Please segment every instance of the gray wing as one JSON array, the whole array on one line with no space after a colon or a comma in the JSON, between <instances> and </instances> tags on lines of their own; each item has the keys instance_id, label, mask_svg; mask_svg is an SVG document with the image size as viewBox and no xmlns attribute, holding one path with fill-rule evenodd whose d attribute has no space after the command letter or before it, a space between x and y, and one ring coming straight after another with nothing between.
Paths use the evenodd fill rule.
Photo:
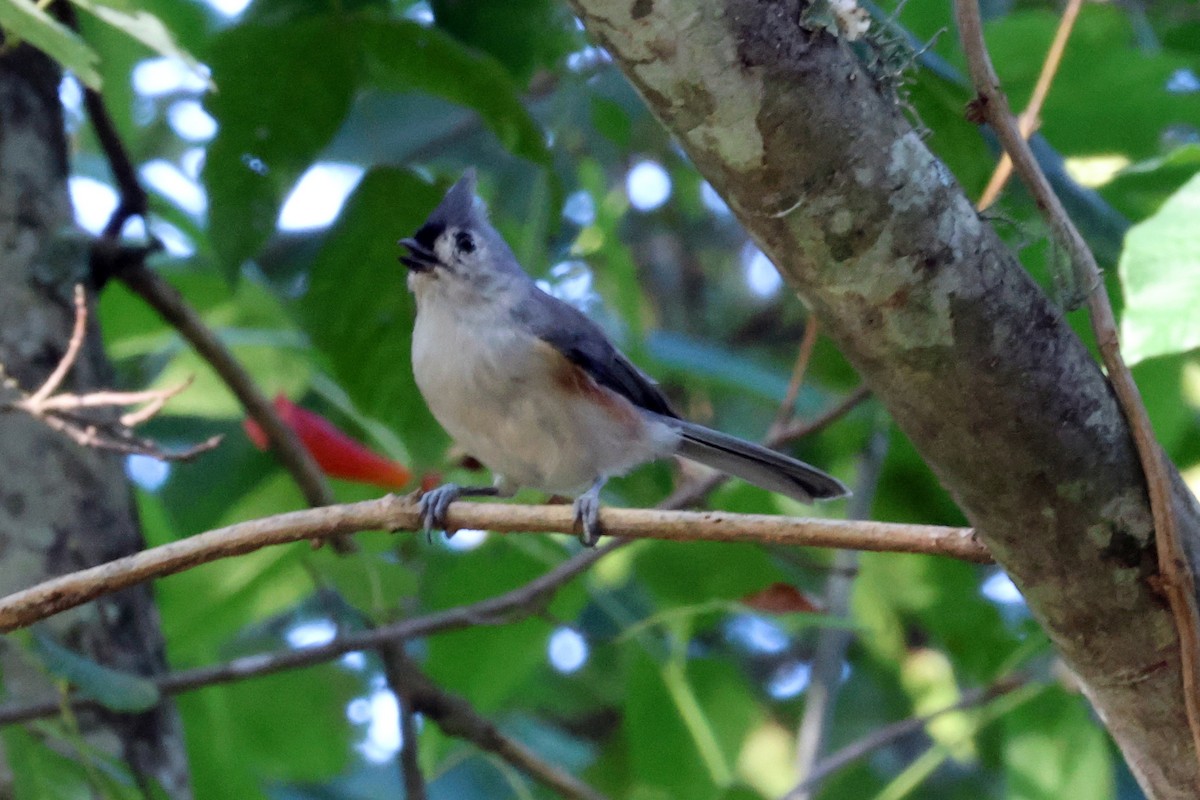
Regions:
<instances>
[{"instance_id":1,"label":"gray wing","mask_svg":"<svg viewBox=\"0 0 1200 800\"><path fill-rule=\"evenodd\" d=\"M551 296L532 285L525 301L513 314L517 321L564 355L567 359L581 368L600 385L618 393L642 409L673 418L679 418L653 380L641 371L611 344L600 327L574 307Z\"/></svg>"}]
</instances>

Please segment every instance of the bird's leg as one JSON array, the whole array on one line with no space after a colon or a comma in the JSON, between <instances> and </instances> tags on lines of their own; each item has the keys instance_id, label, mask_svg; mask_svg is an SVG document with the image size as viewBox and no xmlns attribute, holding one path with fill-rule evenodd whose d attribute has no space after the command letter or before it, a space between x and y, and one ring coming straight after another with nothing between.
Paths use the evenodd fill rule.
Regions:
<instances>
[{"instance_id":1,"label":"bird's leg","mask_svg":"<svg viewBox=\"0 0 1200 800\"><path fill-rule=\"evenodd\" d=\"M450 504L463 497L511 497L512 491L498 481L496 485L488 486L464 487L454 483L446 483L423 494L418 501L422 528L428 536L434 530L445 530L445 516Z\"/></svg>"},{"instance_id":2,"label":"bird's leg","mask_svg":"<svg viewBox=\"0 0 1200 800\"><path fill-rule=\"evenodd\" d=\"M594 482L591 487L574 501L573 507L575 523L580 527L579 536L580 542L586 547L595 547L602 533L599 517L600 503L600 493L608 477L601 477Z\"/></svg>"}]
</instances>

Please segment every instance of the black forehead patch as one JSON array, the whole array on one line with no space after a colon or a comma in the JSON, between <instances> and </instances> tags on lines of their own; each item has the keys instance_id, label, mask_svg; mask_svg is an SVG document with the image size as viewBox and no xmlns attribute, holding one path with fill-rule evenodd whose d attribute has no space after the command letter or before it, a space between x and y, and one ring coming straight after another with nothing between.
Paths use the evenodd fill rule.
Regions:
<instances>
[{"instance_id":1,"label":"black forehead patch","mask_svg":"<svg viewBox=\"0 0 1200 800\"><path fill-rule=\"evenodd\" d=\"M426 249L432 252L437 239L442 235L446 228L445 222L427 222L418 230L414 236L415 240Z\"/></svg>"}]
</instances>

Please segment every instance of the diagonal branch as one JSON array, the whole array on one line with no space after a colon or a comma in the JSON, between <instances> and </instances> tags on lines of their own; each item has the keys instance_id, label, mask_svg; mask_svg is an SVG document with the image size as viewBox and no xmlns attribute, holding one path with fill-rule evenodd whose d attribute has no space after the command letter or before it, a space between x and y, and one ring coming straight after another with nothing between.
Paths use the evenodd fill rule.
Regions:
<instances>
[{"instance_id":1,"label":"diagonal branch","mask_svg":"<svg viewBox=\"0 0 1200 800\"><path fill-rule=\"evenodd\" d=\"M199 315L168 282L145 266L146 249L134 250L119 247L117 241L125 222L130 216L145 215L147 208L146 193L101 96L89 91L85 98L85 106L117 182L120 201L93 252L93 271L98 276L115 275L173 326L214 369L241 403L247 414L259 424L282 465L293 477L310 506L318 507L335 503L334 494L315 461L284 422L246 370L203 322ZM334 539L333 546L342 553L353 549L351 541Z\"/></svg>"},{"instance_id":2,"label":"diagonal branch","mask_svg":"<svg viewBox=\"0 0 1200 800\"><path fill-rule=\"evenodd\" d=\"M270 401L246 370L173 286L139 260L123 265L116 273L117 277L158 312L161 317L174 327L213 368L237 398L251 418L258 422L284 467L290 472L310 505L315 507L331 505L334 501L333 493L315 461L275 410Z\"/></svg>"},{"instance_id":3,"label":"diagonal branch","mask_svg":"<svg viewBox=\"0 0 1200 800\"><path fill-rule=\"evenodd\" d=\"M482 750L494 753L568 800L605 800L605 796L573 776L543 760L525 745L501 732L496 725L473 709L466 700L440 689L397 645L389 648L389 680L400 686L404 696L416 711L435 721L445 733L471 742Z\"/></svg>"},{"instance_id":4,"label":"diagonal branch","mask_svg":"<svg viewBox=\"0 0 1200 800\"><path fill-rule=\"evenodd\" d=\"M370 630L342 635L323 645L244 656L225 663L179 671L153 679L163 694L174 695L210 686L235 682L328 662L351 652L377 650L382 644L480 625L498 625L522 619L543 609L558 590L604 557L623 545L619 541L574 555L532 581L498 596L467 605L404 620ZM58 697L39 702L0 709L0 726L56 715L62 711L62 700ZM72 708L95 706L95 702L75 695L69 700Z\"/></svg>"},{"instance_id":5,"label":"diagonal branch","mask_svg":"<svg viewBox=\"0 0 1200 800\"><path fill-rule=\"evenodd\" d=\"M1018 119L1018 125L1022 138L1027 140L1038 127L1041 110L1065 50L1066 44L1082 6L1082 0L1068 0L1054 38L1027 106ZM977 204L977 208L982 211L990 207L1003 189L1012 173L1012 159L1006 149Z\"/></svg>"},{"instance_id":6,"label":"diagonal branch","mask_svg":"<svg viewBox=\"0 0 1200 800\"><path fill-rule=\"evenodd\" d=\"M955 11L971 77L978 93L976 108L991 125L1060 243L1067 248L1079 285L1089 287L1088 306L1093 331L1112 387L1129 425L1148 489L1162 589L1168 600L1179 638L1183 699L1196 757L1200 758L1200 609L1197 605L1196 581L1177 526L1171 496L1171 479L1165 455L1157 442L1138 388L1120 352L1116 323L1103 278L1093 255L1062 206L1017 127L984 42L977 0L955 0Z\"/></svg>"},{"instance_id":7,"label":"diagonal branch","mask_svg":"<svg viewBox=\"0 0 1200 800\"><path fill-rule=\"evenodd\" d=\"M1019 676L999 680L989 686L965 692L960 700L929 713L911 717L877 728L865 736L848 744L831 755L818 762L806 776L782 800L803 800L826 778L854 762L885 746L925 728L928 723L943 715L982 705L1024 686L1028 682Z\"/></svg>"}]
</instances>

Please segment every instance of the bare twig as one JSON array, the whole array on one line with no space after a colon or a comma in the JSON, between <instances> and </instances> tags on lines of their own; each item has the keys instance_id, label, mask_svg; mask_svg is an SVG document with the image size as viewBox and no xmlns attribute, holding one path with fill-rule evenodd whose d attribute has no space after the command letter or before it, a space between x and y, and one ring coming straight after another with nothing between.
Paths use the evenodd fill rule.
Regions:
<instances>
[{"instance_id":1,"label":"bare twig","mask_svg":"<svg viewBox=\"0 0 1200 800\"><path fill-rule=\"evenodd\" d=\"M1115 319L1100 270L1091 251L1065 211L1016 126L984 42L977 0L955 0L956 17L971 77L979 97L974 101L975 110L992 126L1054 234L1067 251L1080 286L1090 287L1088 294L1089 315L1097 345L1120 406L1127 419L1146 480L1153 519L1161 584L1172 612L1180 642L1183 699L1196 756L1200 759L1200 609L1197 605L1195 578L1179 535L1171 501L1171 481L1165 455L1156 440L1136 383L1121 355Z\"/></svg>"},{"instance_id":2,"label":"bare twig","mask_svg":"<svg viewBox=\"0 0 1200 800\"><path fill-rule=\"evenodd\" d=\"M401 668L397 671L397 679L402 682L406 696L410 697L415 710L437 723L445 733L471 742L479 748L496 754L531 777L569 800L605 800L605 796L573 776L546 762L523 744L505 735L489 720L478 713L464 700L439 688L401 651L397 659Z\"/></svg>"},{"instance_id":3,"label":"bare twig","mask_svg":"<svg viewBox=\"0 0 1200 800\"><path fill-rule=\"evenodd\" d=\"M1082 5L1082 0L1068 0L1058 27L1029 101L1024 111L1018 116L1018 125L1022 138L1027 140L1039 126L1041 111L1064 52L1066 44ZM978 211L985 210L993 204L1007 182L1012 172L1012 160L1008 152L1004 151L999 162L977 204Z\"/></svg>"},{"instance_id":4,"label":"bare twig","mask_svg":"<svg viewBox=\"0 0 1200 800\"><path fill-rule=\"evenodd\" d=\"M87 316L87 305L83 286L77 284L74 289L74 302L75 312L73 328L66 351L54 369L39 389L29 396L28 403L34 407L44 401L57 390L76 362L85 337Z\"/></svg>"},{"instance_id":5,"label":"bare twig","mask_svg":"<svg viewBox=\"0 0 1200 800\"><path fill-rule=\"evenodd\" d=\"M404 800L426 800L427 794L425 782L419 763L418 730L415 723L416 703L411 690L409 671L416 666L404 653L402 641L389 640L380 646L378 650L387 682L397 702L399 713L401 747L398 756L400 771L404 787Z\"/></svg>"},{"instance_id":6,"label":"bare twig","mask_svg":"<svg viewBox=\"0 0 1200 800\"><path fill-rule=\"evenodd\" d=\"M796 759L797 774L802 781L814 771L822 752L842 678L845 655L854 634L851 630L830 626L819 629L806 698L804 713L797 732ZM888 447L885 430L878 430L871 438L861 460L857 483L848 514L851 519L868 519ZM840 549L834 556L834 566L826 580L822 605L826 614L835 619L849 614L851 593L858 566L858 552ZM814 794L817 784L810 784L811 788L796 791L796 800L806 800Z\"/></svg>"},{"instance_id":7,"label":"bare twig","mask_svg":"<svg viewBox=\"0 0 1200 800\"><path fill-rule=\"evenodd\" d=\"M864 385L860 385L837 405L814 420L809 421L801 420L794 420L772 435L767 438L766 443L768 447L778 447L822 430L843 417L872 395L870 389Z\"/></svg>"},{"instance_id":8,"label":"bare twig","mask_svg":"<svg viewBox=\"0 0 1200 800\"><path fill-rule=\"evenodd\" d=\"M768 439L779 432L794 418L796 401L803 383L819 332L819 324L816 316L810 315L806 323L785 397L779 408L777 415L767 435Z\"/></svg>"},{"instance_id":9,"label":"bare twig","mask_svg":"<svg viewBox=\"0 0 1200 800\"><path fill-rule=\"evenodd\" d=\"M886 725L851 743L819 762L805 778L785 796L782 800L802 800L826 778L852 763L889 744L923 729L929 722L943 715L982 705L1025 685L1025 680L1018 678L1008 678L996 682L990 686L965 692L959 701L925 715L915 716Z\"/></svg>"},{"instance_id":10,"label":"bare twig","mask_svg":"<svg viewBox=\"0 0 1200 800\"><path fill-rule=\"evenodd\" d=\"M75 312L73 330L63 356L41 386L34 393L26 393L13 378L5 381L6 388L15 391L17 398L0 404L0 411L20 411L70 438L81 446L127 454L145 455L165 460L187 460L218 445L222 437L215 436L192 447L176 451L165 451L154 441L134 434L133 427L155 415L169 398L186 388L189 382L164 390L147 390L135 392L97 391L81 395L58 391L64 380L76 363L86 336L88 310L83 287L76 285L74 295ZM82 412L89 410L107 410L145 403L145 407L113 419L110 414L92 417ZM0 376L5 374L0 364Z\"/></svg>"},{"instance_id":11,"label":"bare twig","mask_svg":"<svg viewBox=\"0 0 1200 800\"><path fill-rule=\"evenodd\" d=\"M368 530L412 531L421 529L418 507L412 496L389 495L376 500L284 513L213 530L50 580L0 599L0 631L9 631L133 584L175 573L203 563L250 552L266 546ZM601 523L613 536L688 541L730 541L938 554L983 563L991 562L990 556L971 529L935 526L738 514L712 511L694 512L607 508L601 511ZM576 524L570 506L537 506L458 502L451 505L446 519L449 529L472 528L502 532L573 532Z\"/></svg>"},{"instance_id":12,"label":"bare twig","mask_svg":"<svg viewBox=\"0 0 1200 800\"><path fill-rule=\"evenodd\" d=\"M139 436L113 423L90 421L72 417L65 413L43 415L33 414L34 417L52 429L67 436L81 446L114 452L123 455L143 455L165 461L187 461L218 446L224 438L220 435L215 435L195 445L179 450L164 450L153 440Z\"/></svg>"}]
</instances>

